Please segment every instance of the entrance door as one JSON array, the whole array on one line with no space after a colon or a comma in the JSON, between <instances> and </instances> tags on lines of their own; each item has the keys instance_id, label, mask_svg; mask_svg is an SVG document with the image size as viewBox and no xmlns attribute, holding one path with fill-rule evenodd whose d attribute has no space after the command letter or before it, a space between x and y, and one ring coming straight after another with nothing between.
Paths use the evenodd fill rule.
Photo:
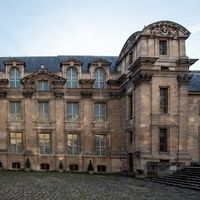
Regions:
<instances>
[{"instance_id":1,"label":"entrance door","mask_svg":"<svg viewBox=\"0 0 200 200\"><path fill-rule=\"evenodd\" d=\"M129 171L133 171L133 154L131 153L129 153L128 156L129 167Z\"/></svg>"}]
</instances>

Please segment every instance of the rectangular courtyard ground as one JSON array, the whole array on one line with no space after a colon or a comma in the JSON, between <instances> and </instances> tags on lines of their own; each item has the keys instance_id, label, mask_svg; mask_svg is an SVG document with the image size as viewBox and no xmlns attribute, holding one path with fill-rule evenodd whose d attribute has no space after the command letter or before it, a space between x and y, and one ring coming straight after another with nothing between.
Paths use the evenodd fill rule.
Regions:
<instances>
[{"instance_id":1,"label":"rectangular courtyard ground","mask_svg":"<svg viewBox=\"0 0 200 200\"><path fill-rule=\"evenodd\" d=\"M33 172L11 171L2 171L0 174L0 199L5 200L10 200L14 199L21 200L21 199L28 200L41 200L52 199L65 200L63 199L72 200L70 199L77 200L125 200L184 200L188 199L195 200L200 200L200 192L186 189L167 186L127 177L123 177L118 175L94 175L74 173L41 172Z\"/></svg>"}]
</instances>

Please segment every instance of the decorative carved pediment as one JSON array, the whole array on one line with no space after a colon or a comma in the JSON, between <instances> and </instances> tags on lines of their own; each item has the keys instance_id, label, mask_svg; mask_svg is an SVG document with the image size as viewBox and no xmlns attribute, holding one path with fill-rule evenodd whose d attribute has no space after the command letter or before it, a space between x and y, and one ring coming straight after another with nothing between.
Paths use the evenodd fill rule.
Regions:
<instances>
[{"instance_id":1,"label":"decorative carved pediment","mask_svg":"<svg viewBox=\"0 0 200 200\"><path fill-rule=\"evenodd\" d=\"M69 58L65 60L63 60L60 64L60 66L65 65L72 65L72 64L76 66L78 65L82 65L83 64L80 60L73 58Z\"/></svg>"},{"instance_id":2,"label":"decorative carved pediment","mask_svg":"<svg viewBox=\"0 0 200 200\"><path fill-rule=\"evenodd\" d=\"M190 33L187 29L180 25L174 22L168 21L160 21L151 24L145 27L142 31L142 35L150 35L154 36L169 37L183 37L188 38L190 34Z\"/></svg>"},{"instance_id":3,"label":"decorative carved pediment","mask_svg":"<svg viewBox=\"0 0 200 200\"><path fill-rule=\"evenodd\" d=\"M25 62L19 59L15 58L11 58L5 61L4 62L5 65L13 65L14 62L17 66L17 64L21 65L25 65Z\"/></svg>"},{"instance_id":4,"label":"decorative carved pediment","mask_svg":"<svg viewBox=\"0 0 200 200\"><path fill-rule=\"evenodd\" d=\"M149 83L150 82L152 78L152 74L146 73L141 73L137 75L136 75L134 79L133 80L134 86L136 86L142 83Z\"/></svg>"}]
</instances>

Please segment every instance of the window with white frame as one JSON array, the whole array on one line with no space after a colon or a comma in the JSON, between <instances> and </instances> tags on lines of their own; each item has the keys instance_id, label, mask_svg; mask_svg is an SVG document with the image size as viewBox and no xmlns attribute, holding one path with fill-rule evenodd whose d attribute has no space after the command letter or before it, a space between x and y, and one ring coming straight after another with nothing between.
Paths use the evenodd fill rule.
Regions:
<instances>
[{"instance_id":1,"label":"window with white frame","mask_svg":"<svg viewBox=\"0 0 200 200\"><path fill-rule=\"evenodd\" d=\"M66 87L69 88L77 88L78 86L78 73L76 69L77 68L71 67L67 69L66 74Z\"/></svg>"},{"instance_id":2,"label":"window with white frame","mask_svg":"<svg viewBox=\"0 0 200 200\"><path fill-rule=\"evenodd\" d=\"M106 135L102 135L98 134L99 135L95 135L95 155L100 156L106 156L107 152L107 139Z\"/></svg>"},{"instance_id":3,"label":"window with white frame","mask_svg":"<svg viewBox=\"0 0 200 200\"><path fill-rule=\"evenodd\" d=\"M20 79L20 72L18 68L15 67L11 69L10 72L10 87L13 88L19 88L21 86Z\"/></svg>"},{"instance_id":4,"label":"window with white frame","mask_svg":"<svg viewBox=\"0 0 200 200\"><path fill-rule=\"evenodd\" d=\"M73 133L68 133L67 136L68 152L69 155L79 155L80 153L80 141L79 134Z\"/></svg>"},{"instance_id":5,"label":"window with white frame","mask_svg":"<svg viewBox=\"0 0 200 200\"><path fill-rule=\"evenodd\" d=\"M95 78L94 87L97 88L105 88L106 86L106 79L104 70L101 68L97 68L94 72L94 80Z\"/></svg>"},{"instance_id":6,"label":"window with white frame","mask_svg":"<svg viewBox=\"0 0 200 200\"><path fill-rule=\"evenodd\" d=\"M48 91L49 89L48 81L46 80L40 80L38 81L38 85L37 89L40 91Z\"/></svg>"},{"instance_id":7,"label":"window with white frame","mask_svg":"<svg viewBox=\"0 0 200 200\"><path fill-rule=\"evenodd\" d=\"M21 153L22 151L22 133L18 132L13 132L15 133L10 133L10 151L14 153Z\"/></svg>"},{"instance_id":8,"label":"window with white frame","mask_svg":"<svg viewBox=\"0 0 200 200\"><path fill-rule=\"evenodd\" d=\"M72 121L77 121L79 117L79 103L77 102L67 102L66 117L67 120Z\"/></svg>"},{"instance_id":9,"label":"window with white frame","mask_svg":"<svg viewBox=\"0 0 200 200\"><path fill-rule=\"evenodd\" d=\"M15 120L21 120L22 118L21 106L21 102L19 101L15 101L17 102L10 102L10 113L9 111L10 115L10 119Z\"/></svg>"},{"instance_id":10,"label":"window with white frame","mask_svg":"<svg viewBox=\"0 0 200 200\"><path fill-rule=\"evenodd\" d=\"M50 154L50 134L48 133L40 133L39 136L39 150L40 154Z\"/></svg>"},{"instance_id":11,"label":"window with white frame","mask_svg":"<svg viewBox=\"0 0 200 200\"><path fill-rule=\"evenodd\" d=\"M97 122L105 122L106 120L106 103L95 103L94 110L94 120Z\"/></svg>"},{"instance_id":12,"label":"window with white frame","mask_svg":"<svg viewBox=\"0 0 200 200\"><path fill-rule=\"evenodd\" d=\"M38 103L39 111L39 121L44 122L48 121L49 119L49 106L48 102L40 102Z\"/></svg>"}]
</instances>

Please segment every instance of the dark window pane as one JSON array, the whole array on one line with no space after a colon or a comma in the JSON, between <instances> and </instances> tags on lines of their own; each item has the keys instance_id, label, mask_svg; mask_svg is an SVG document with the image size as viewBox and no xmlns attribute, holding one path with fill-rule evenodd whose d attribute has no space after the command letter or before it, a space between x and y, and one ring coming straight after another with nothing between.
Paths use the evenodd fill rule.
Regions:
<instances>
[{"instance_id":1,"label":"dark window pane","mask_svg":"<svg viewBox=\"0 0 200 200\"><path fill-rule=\"evenodd\" d=\"M160 49L159 52L160 50L160 55L167 55L167 41L162 41L162 39L159 43L159 47Z\"/></svg>"},{"instance_id":2,"label":"dark window pane","mask_svg":"<svg viewBox=\"0 0 200 200\"><path fill-rule=\"evenodd\" d=\"M160 152L167 152L168 150L168 130L166 129L160 129Z\"/></svg>"},{"instance_id":3,"label":"dark window pane","mask_svg":"<svg viewBox=\"0 0 200 200\"><path fill-rule=\"evenodd\" d=\"M160 88L160 112L163 113L168 113L168 88Z\"/></svg>"}]
</instances>

